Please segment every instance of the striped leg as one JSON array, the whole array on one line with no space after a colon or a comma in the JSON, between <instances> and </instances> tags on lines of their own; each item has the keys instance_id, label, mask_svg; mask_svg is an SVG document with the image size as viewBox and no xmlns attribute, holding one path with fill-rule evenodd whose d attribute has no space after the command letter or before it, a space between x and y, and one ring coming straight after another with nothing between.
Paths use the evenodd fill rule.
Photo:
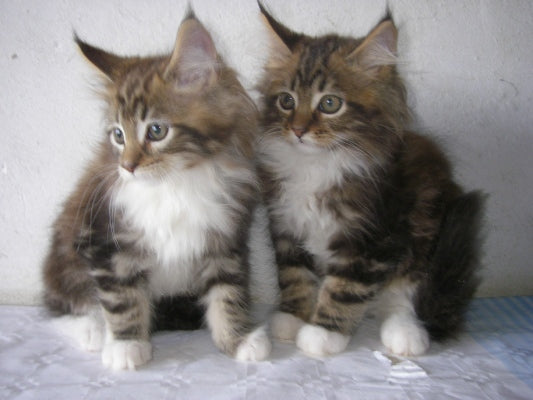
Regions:
<instances>
[{"instance_id":1,"label":"striped leg","mask_svg":"<svg viewBox=\"0 0 533 400\"><path fill-rule=\"evenodd\" d=\"M272 316L271 323L271 329L274 337L284 341L293 341L298 331L304 323L304 321L308 321L312 315L316 299L317 287L317 278L311 270L312 267L311 256L299 248L296 242L287 237L283 237L275 239L276 255L278 267L278 278L280 290L280 300L279 311Z\"/></svg>"},{"instance_id":2,"label":"striped leg","mask_svg":"<svg viewBox=\"0 0 533 400\"><path fill-rule=\"evenodd\" d=\"M145 274L132 267L137 265L139 259L131 255L127 255L123 253L118 253L113 256L113 269L94 269L93 276L97 285L100 303L104 312L104 317L106 324L106 337L102 353L102 361L105 366L115 370L124 369L133 369L145 363L151 359L151 345L149 341L150 317L150 297L147 291L147 279Z\"/></svg>"},{"instance_id":3,"label":"striped leg","mask_svg":"<svg viewBox=\"0 0 533 400\"><path fill-rule=\"evenodd\" d=\"M329 266L329 273L324 280L319 290L318 300L309 324L300 329L297 339L297 346L307 353L321 356L338 353L345 349L349 341L352 331L364 316L370 302L381 289L388 276L389 270L387 265L360 258L355 257L346 260L344 264L333 265Z\"/></svg>"},{"instance_id":4,"label":"striped leg","mask_svg":"<svg viewBox=\"0 0 533 400\"><path fill-rule=\"evenodd\" d=\"M242 361L258 361L267 357L272 347L264 329L260 328L254 330L249 313L250 301L248 291L248 275L239 254L234 254L208 259L203 275L205 282L204 294L202 299L206 309L206 320L212 334L213 341L224 352Z\"/></svg>"},{"instance_id":5,"label":"striped leg","mask_svg":"<svg viewBox=\"0 0 533 400\"><path fill-rule=\"evenodd\" d=\"M354 282L344 278L328 276L321 286L316 307L309 323L300 329L297 339L297 346L305 352L314 355L322 356L339 353L345 349L350 339L354 326L361 321L368 307L368 301L374 297L374 288Z\"/></svg>"}]
</instances>

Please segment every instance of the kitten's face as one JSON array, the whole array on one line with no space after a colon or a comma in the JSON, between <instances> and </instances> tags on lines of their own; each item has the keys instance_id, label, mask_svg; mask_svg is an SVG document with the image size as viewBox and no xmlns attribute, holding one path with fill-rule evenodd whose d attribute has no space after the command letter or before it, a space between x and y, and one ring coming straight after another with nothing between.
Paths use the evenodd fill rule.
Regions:
<instances>
[{"instance_id":1,"label":"kitten's face","mask_svg":"<svg viewBox=\"0 0 533 400\"><path fill-rule=\"evenodd\" d=\"M208 103L202 94L183 90L163 80L158 73L137 79L131 72L128 79L112 93L107 132L119 165L119 172L123 179L135 179L161 180L169 174L178 173L216 155L225 145L227 137L215 133L224 131L225 117L221 109ZM217 130L217 124L222 126Z\"/></svg>"},{"instance_id":2,"label":"kitten's face","mask_svg":"<svg viewBox=\"0 0 533 400\"><path fill-rule=\"evenodd\" d=\"M352 106L356 100L350 90L353 83L345 81L351 71L335 48L338 44L334 37L309 43L287 58L284 68L270 70L272 79L266 91L265 101L267 110L265 119L270 130L278 134L299 151L311 153L334 148L346 142L358 124L357 119ZM354 95L361 92L353 90Z\"/></svg>"},{"instance_id":3,"label":"kitten's face","mask_svg":"<svg viewBox=\"0 0 533 400\"><path fill-rule=\"evenodd\" d=\"M105 74L108 79L104 96L107 103L107 133L110 147L117 163L120 175L124 180L137 179L161 182L170 175L178 174L218 155L225 150L245 155L249 150L256 121L256 110L231 71L224 67L218 56L210 35L197 20L192 17L183 22L180 28L173 53L169 57L133 58L120 57L96 48L78 40L78 45L87 58Z\"/></svg>"},{"instance_id":4,"label":"kitten's face","mask_svg":"<svg viewBox=\"0 0 533 400\"><path fill-rule=\"evenodd\" d=\"M395 42L395 30L392 24L377 29L365 39L344 38L333 35L315 38L292 33L268 16L276 41L275 46L276 56L271 59L263 85L264 103L265 110L263 122L267 137L277 137L293 146L294 150L317 155L339 148L353 150L373 157L380 152L379 147L390 140L387 136L394 136L395 124L402 120L405 109L402 85L396 82L397 76L391 64L393 49L386 48ZM381 60L379 50L386 53ZM385 56L389 57L386 64Z\"/></svg>"}]
</instances>

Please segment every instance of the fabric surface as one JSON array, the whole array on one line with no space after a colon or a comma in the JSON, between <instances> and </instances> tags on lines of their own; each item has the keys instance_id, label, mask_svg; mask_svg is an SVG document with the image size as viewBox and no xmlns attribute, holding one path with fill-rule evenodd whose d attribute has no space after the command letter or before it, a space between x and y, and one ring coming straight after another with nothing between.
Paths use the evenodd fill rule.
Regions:
<instances>
[{"instance_id":1,"label":"fabric surface","mask_svg":"<svg viewBox=\"0 0 533 400\"><path fill-rule=\"evenodd\" d=\"M371 319L365 320L345 352L331 358L317 359L304 355L291 344L274 342L272 354L267 361L247 364L234 361L217 350L206 330L190 332L163 332L153 336L154 356L150 363L136 371L112 372L102 368L99 354L83 352L53 329L51 321L40 307L0 306L0 399L288 399L462 399L533 399L533 298L476 299L468 314L467 330L458 339L441 344L432 344L428 355L408 360L390 356L380 344L377 321Z\"/></svg>"}]
</instances>

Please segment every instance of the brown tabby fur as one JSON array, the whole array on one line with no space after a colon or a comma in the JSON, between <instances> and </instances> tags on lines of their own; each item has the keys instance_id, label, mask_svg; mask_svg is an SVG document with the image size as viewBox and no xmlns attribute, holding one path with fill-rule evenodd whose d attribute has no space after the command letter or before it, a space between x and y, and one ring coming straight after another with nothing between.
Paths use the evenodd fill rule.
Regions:
<instances>
[{"instance_id":1,"label":"brown tabby fur","mask_svg":"<svg viewBox=\"0 0 533 400\"><path fill-rule=\"evenodd\" d=\"M418 317L432 336L438 338L447 337L460 327L463 312L477 285L478 255L478 229L481 216L482 196L476 192L465 194L453 179L450 164L438 146L429 138L407 130L409 115L404 86L395 66L396 30L390 17L385 19L365 38L359 39L329 35L315 38L293 32L278 22L261 6L272 37L272 52L261 87L263 95L262 136L259 143L260 173L263 185L263 195L269 212L271 232L275 247L281 297L279 309L313 325L346 335L350 334L364 315L371 301L389 288L400 283L415 288L411 299ZM316 100L327 94L342 98L342 109L330 115L320 111ZM289 93L296 101L287 111L281 105L283 93Z\"/></svg>"},{"instance_id":2,"label":"brown tabby fur","mask_svg":"<svg viewBox=\"0 0 533 400\"><path fill-rule=\"evenodd\" d=\"M148 340L151 330L173 328L198 328L203 321L204 311L215 342L224 351L232 356L252 327L249 316L248 267L247 237L251 214L258 197L257 184L252 157L252 144L257 127L257 111L233 73L219 58L209 35L192 14L182 23L173 55L157 57L120 57L96 48L76 39L81 51L105 76L106 82L102 93L106 104L106 133L94 159L88 167L55 223L50 251L44 265L45 304L56 314L85 315L96 307L102 309L112 340ZM153 140L141 129L154 120L170 131L163 141ZM117 144L113 131L120 126L125 143ZM138 199L153 192L146 205Z\"/></svg>"}]
</instances>

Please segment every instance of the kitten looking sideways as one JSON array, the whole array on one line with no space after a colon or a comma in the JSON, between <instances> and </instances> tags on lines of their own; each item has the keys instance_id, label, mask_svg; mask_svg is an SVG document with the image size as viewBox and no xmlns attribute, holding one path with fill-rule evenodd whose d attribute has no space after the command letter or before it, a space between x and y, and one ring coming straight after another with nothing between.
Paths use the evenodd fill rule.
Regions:
<instances>
[{"instance_id":1,"label":"kitten looking sideways","mask_svg":"<svg viewBox=\"0 0 533 400\"><path fill-rule=\"evenodd\" d=\"M329 35L315 38L294 32L277 21L260 5L272 39L272 50L262 83L262 132L259 141L259 167L275 250L281 299L279 309L272 317L271 328L274 336L282 340L293 341L303 352L320 356L338 353L345 349L353 332L371 305L377 306L382 318L381 339L385 347L398 355L415 356L427 351L431 338L444 340L460 328L464 311L478 284L479 250L479 227L483 212L483 196L478 192L465 192L453 179L450 164L438 146L428 138L408 130L409 114L404 86L396 68L397 30L391 18L385 18L364 38L359 39Z\"/></svg>"},{"instance_id":2,"label":"kitten looking sideways","mask_svg":"<svg viewBox=\"0 0 533 400\"><path fill-rule=\"evenodd\" d=\"M250 306L247 238L252 212L258 198L258 184L254 167L252 145L257 129L257 110L233 73L220 59L210 35L191 13L181 24L172 55L157 57L120 57L77 40L79 47L88 60L101 71L105 80L102 96L106 103L106 126L99 148L55 222L50 250L44 265L45 304L71 328L85 349L101 352L104 365L113 369L133 369L151 359L150 333L155 329L196 328L205 320L215 343L222 351L242 361L265 359L270 351L270 343L263 328L253 326L249 313Z\"/></svg>"}]
</instances>

